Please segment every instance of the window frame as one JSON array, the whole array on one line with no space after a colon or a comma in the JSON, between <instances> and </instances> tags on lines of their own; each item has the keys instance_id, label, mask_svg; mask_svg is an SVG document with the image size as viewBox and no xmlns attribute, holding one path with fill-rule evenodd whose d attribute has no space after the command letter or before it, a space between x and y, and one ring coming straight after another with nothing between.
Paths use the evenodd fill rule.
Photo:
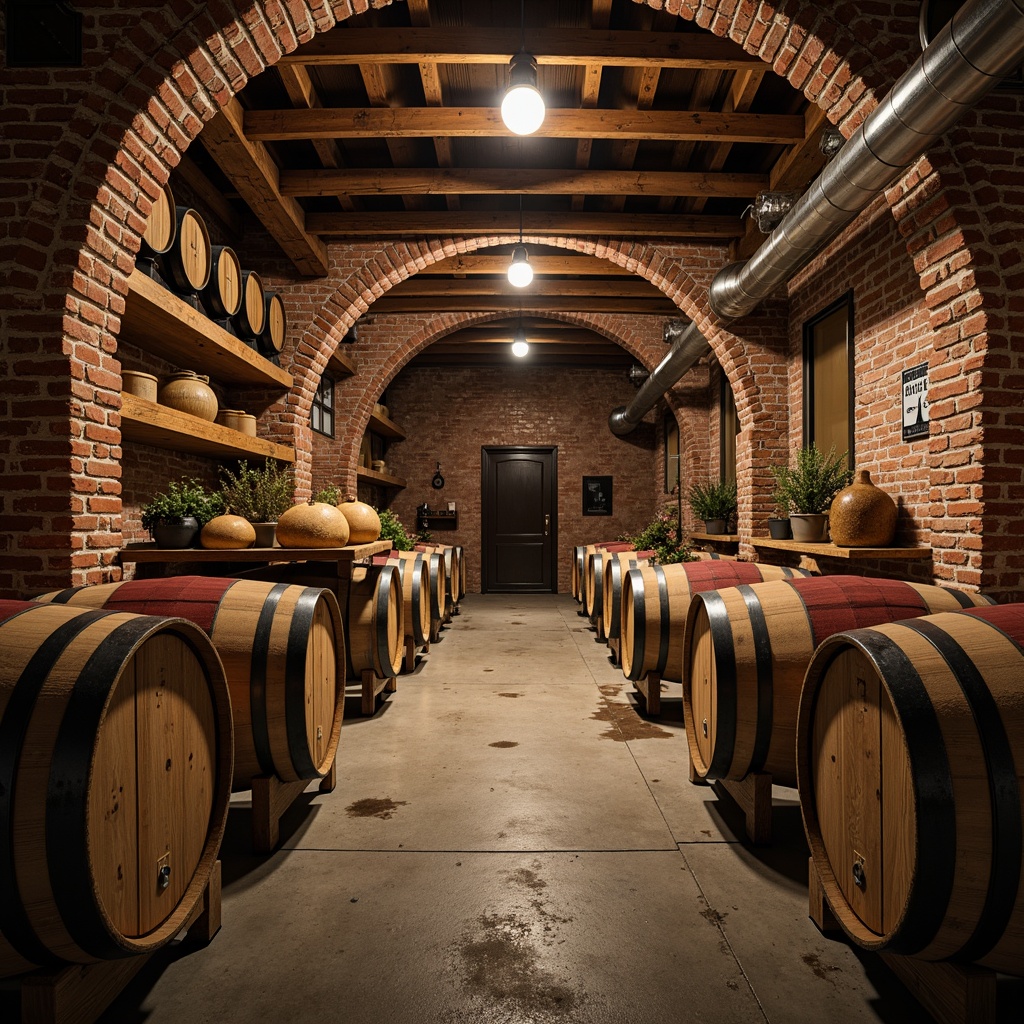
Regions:
<instances>
[{"instance_id":1,"label":"window frame","mask_svg":"<svg viewBox=\"0 0 1024 1024\"><path fill-rule=\"evenodd\" d=\"M845 308L847 312L846 323L846 351L848 399L847 417L848 429L847 439L848 465L852 468L855 464L855 420L854 415L855 399L854 332L854 293L851 289L804 322L802 331L803 341L803 446L808 448L814 440L814 355L815 329L824 321L830 318L838 311Z\"/></svg>"},{"instance_id":2,"label":"window frame","mask_svg":"<svg viewBox=\"0 0 1024 1024\"><path fill-rule=\"evenodd\" d=\"M311 402L310 417L309 421L311 430L323 436L333 439L335 435L335 380L325 373L321 376L319 384ZM330 398L328 402L324 402L323 397L325 389L329 389ZM318 412L321 423L320 428L314 424L314 418ZM330 430L323 429L325 418L330 420Z\"/></svg>"}]
</instances>

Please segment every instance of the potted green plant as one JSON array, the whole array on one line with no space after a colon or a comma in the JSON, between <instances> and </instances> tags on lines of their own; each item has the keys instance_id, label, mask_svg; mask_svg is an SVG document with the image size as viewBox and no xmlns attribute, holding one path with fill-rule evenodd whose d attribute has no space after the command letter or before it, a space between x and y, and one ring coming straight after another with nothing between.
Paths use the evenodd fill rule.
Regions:
<instances>
[{"instance_id":1,"label":"potted green plant","mask_svg":"<svg viewBox=\"0 0 1024 1024\"><path fill-rule=\"evenodd\" d=\"M376 509L381 525L380 539L391 540L392 548L399 551L411 551L413 547L413 542L399 518L394 512L388 509Z\"/></svg>"},{"instance_id":2,"label":"potted green plant","mask_svg":"<svg viewBox=\"0 0 1024 1024\"><path fill-rule=\"evenodd\" d=\"M710 534L726 534L728 521L735 516L737 508L737 489L735 481L719 481L706 484L693 484L688 493L688 502L695 517L704 521L706 532Z\"/></svg>"},{"instance_id":3,"label":"potted green plant","mask_svg":"<svg viewBox=\"0 0 1024 1024\"><path fill-rule=\"evenodd\" d=\"M259 547L273 547L277 520L293 503L294 481L291 467L269 459L261 466L250 468L245 460L239 461L237 471L221 468L221 495L226 506L230 511L248 520L255 528L257 535L255 545Z\"/></svg>"},{"instance_id":4,"label":"potted green plant","mask_svg":"<svg viewBox=\"0 0 1024 1024\"><path fill-rule=\"evenodd\" d=\"M151 532L159 548L187 548L194 543L202 527L210 520L223 512L223 502L219 493L209 491L195 478L169 483L166 491L157 494L141 508L141 520L143 527Z\"/></svg>"},{"instance_id":5,"label":"potted green plant","mask_svg":"<svg viewBox=\"0 0 1024 1024\"><path fill-rule=\"evenodd\" d=\"M837 454L833 445L825 454L813 443L797 452L795 466L771 467L776 482L775 495L789 508L793 539L804 542L824 542L827 538L828 511L834 498L852 480L852 473L847 464L847 453Z\"/></svg>"},{"instance_id":6,"label":"potted green plant","mask_svg":"<svg viewBox=\"0 0 1024 1024\"><path fill-rule=\"evenodd\" d=\"M789 506L788 499L781 488L778 477L776 477L776 485L772 495L775 514L767 520L770 538L778 540L785 540L792 539L792 531L789 516ZM788 474L788 467L782 467Z\"/></svg>"},{"instance_id":7,"label":"potted green plant","mask_svg":"<svg viewBox=\"0 0 1024 1024\"><path fill-rule=\"evenodd\" d=\"M689 547L679 529L678 510L674 504L667 504L659 511L654 520L635 536L624 538L631 542L637 551L654 550L657 564L664 565L694 560Z\"/></svg>"}]
</instances>

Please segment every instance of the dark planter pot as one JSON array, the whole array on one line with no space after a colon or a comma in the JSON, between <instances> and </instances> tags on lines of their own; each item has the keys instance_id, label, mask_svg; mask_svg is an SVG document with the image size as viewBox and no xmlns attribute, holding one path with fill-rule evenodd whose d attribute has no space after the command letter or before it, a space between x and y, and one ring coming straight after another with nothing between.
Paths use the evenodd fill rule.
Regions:
<instances>
[{"instance_id":1,"label":"dark planter pot","mask_svg":"<svg viewBox=\"0 0 1024 1024\"><path fill-rule=\"evenodd\" d=\"M802 514L792 513L790 519L791 526L793 533L793 540L810 543L820 543L827 542L828 538L827 534L828 520L827 514Z\"/></svg>"},{"instance_id":2,"label":"dark planter pot","mask_svg":"<svg viewBox=\"0 0 1024 1024\"><path fill-rule=\"evenodd\" d=\"M792 539L792 530L789 518L768 518L768 525L769 535L771 539L780 540L787 540Z\"/></svg>"},{"instance_id":3,"label":"dark planter pot","mask_svg":"<svg viewBox=\"0 0 1024 1024\"><path fill-rule=\"evenodd\" d=\"M199 534L199 522L193 517L186 517L178 523L166 523L155 525L152 531L155 540L158 547L164 549L181 549L190 547L194 544Z\"/></svg>"},{"instance_id":4,"label":"dark planter pot","mask_svg":"<svg viewBox=\"0 0 1024 1024\"><path fill-rule=\"evenodd\" d=\"M721 535L726 534L727 520L721 519L712 519L710 520L705 520L705 532L710 535L716 534Z\"/></svg>"},{"instance_id":5,"label":"dark planter pot","mask_svg":"<svg viewBox=\"0 0 1024 1024\"><path fill-rule=\"evenodd\" d=\"M277 522L252 523L256 534L255 547L259 548L274 547L275 543Z\"/></svg>"}]
</instances>

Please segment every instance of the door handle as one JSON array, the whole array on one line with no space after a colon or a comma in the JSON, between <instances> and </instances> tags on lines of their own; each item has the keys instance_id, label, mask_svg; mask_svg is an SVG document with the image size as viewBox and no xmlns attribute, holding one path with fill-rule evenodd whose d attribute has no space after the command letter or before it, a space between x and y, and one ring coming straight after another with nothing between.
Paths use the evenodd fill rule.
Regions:
<instances>
[{"instance_id":1,"label":"door handle","mask_svg":"<svg viewBox=\"0 0 1024 1024\"><path fill-rule=\"evenodd\" d=\"M545 514L544 519L544 536L549 536L550 526L550 514Z\"/></svg>"}]
</instances>

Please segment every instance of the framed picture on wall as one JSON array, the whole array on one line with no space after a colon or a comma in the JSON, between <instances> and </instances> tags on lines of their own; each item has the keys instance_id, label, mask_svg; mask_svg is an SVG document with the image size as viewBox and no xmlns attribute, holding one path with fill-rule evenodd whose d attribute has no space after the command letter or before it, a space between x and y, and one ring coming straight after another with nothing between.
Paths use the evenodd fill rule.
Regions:
<instances>
[{"instance_id":1,"label":"framed picture on wall","mask_svg":"<svg viewBox=\"0 0 1024 1024\"><path fill-rule=\"evenodd\" d=\"M613 478L609 476L584 476L582 487L582 515L587 516L610 516L612 512L612 490Z\"/></svg>"}]
</instances>

